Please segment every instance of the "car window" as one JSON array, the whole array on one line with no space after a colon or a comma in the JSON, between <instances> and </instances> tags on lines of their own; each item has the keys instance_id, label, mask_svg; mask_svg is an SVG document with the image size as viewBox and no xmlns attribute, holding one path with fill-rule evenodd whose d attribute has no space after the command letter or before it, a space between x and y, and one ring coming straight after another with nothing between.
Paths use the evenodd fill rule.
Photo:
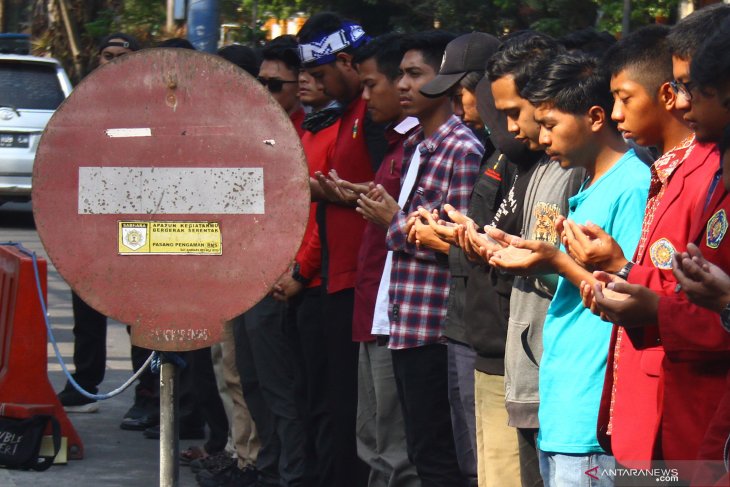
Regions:
<instances>
[{"instance_id":1,"label":"car window","mask_svg":"<svg viewBox=\"0 0 730 487\"><path fill-rule=\"evenodd\" d=\"M27 63L0 63L0 106L10 106L20 109L34 109L55 110L64 99L64 94L59 84L55 66Z\"/></svg>"}]
</instances>

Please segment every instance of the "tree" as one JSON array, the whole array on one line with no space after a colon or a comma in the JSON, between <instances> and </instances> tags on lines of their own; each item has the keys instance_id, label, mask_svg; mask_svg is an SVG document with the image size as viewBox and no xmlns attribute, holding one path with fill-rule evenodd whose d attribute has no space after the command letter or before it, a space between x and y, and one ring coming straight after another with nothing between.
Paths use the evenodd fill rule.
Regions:
<instances>
[{"instance_id":1,"label":"tree","mask_svg":"<svg viewBox=\"0 0 730 487\"><path fill-rule=\"evenodd\" d=\"M632 31L642 26L650 24L658 21L676 21L678 0L632 0L630 22ZM599 8L599 14L598 27L611 33L617 35L621 33L623 13L623 0L593 0Z\"/></svg>"}]
</instances>

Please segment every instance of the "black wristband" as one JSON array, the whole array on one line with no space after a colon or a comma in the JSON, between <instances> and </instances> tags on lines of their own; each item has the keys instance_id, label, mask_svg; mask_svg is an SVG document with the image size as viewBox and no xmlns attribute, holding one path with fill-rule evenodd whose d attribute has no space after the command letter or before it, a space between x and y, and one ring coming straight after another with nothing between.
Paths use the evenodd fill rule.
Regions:
<instances>
[{"instance_id":1,"label":"black wristband","mask_svg":"<svg viewBox=\"0 0 730 487\"><path fill-rule=\"evenodd\" d=\"M296 281L300 283L305 286L309 284L311 280L300 274L300 267L299 263L295 263L295 264L292 271L292 278Z\"/></svg>"}]
</instances>

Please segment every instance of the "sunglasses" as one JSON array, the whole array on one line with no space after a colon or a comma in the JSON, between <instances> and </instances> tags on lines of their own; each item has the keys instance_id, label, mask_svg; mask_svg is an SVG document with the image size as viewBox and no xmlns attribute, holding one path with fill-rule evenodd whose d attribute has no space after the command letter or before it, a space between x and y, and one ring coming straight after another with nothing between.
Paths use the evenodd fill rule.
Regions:
<instances>
[{"instance_id":1,"label":"sunglasses","mask_svg":"<svg viewBox=\"0 0 730 487\"><path fill-rule=\"evenodd\" d=\"M271 78L257 77L257 80L264 86L272 93L279 93L283 88L284 84L291 83L298 83L298 80L284 80L276 78Z\"/></svg>"},{"instance_id":2,"label":"sunglasses","mask_svg":"<svg viewBox=\"0 0 730 487\"><path fill-rule=\"evenodd\" d=\"M686 100L691 101L692 99L692 94L691 92L694 87L694 83L690 81L686 82L676 79L669 82L671 87L675 94L681 94Z\"/></svg>"}]
</instances>

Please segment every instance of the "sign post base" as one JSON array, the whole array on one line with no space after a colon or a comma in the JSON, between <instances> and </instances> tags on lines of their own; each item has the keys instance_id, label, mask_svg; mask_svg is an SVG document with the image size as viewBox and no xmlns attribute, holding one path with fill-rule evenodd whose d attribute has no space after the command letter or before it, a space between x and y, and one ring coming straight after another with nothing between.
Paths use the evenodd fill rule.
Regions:
<instances>
[{"instance_id":1,"label":"sign post base","mask_svg":"<svg viewBox=\"0 0 730 487\"><path fill-rule=\"evenodd\" d=\"M179 395L178 388L178 367L173 363L162 360L160 371L160 487L179 487L179 469L178 410Z\"/></svg>"}]
</instances>

